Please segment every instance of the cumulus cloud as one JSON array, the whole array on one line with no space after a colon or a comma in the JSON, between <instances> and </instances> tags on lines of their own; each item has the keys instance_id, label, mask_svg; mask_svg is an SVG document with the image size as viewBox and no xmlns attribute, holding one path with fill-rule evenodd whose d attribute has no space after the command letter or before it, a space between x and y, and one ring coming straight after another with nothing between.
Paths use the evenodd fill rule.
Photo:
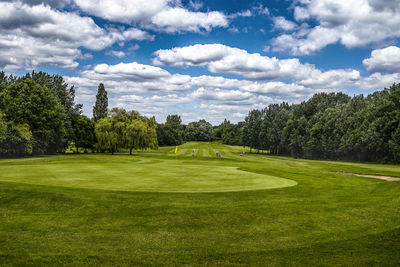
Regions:
<instances>
[{"instance_id":1,"label":"cumulus cloud","mask_svg":"<svg viewBox=\"0 0 400 267\"><path fill-rule=\"evenodd\" d=\"M244 92L239 90L227 90L215 89L211 90L201 87L195 91L191 94L192 97L208 101L217 101L221 102L222 101L226 103L231 103L242 104L244 100L245 101L251 98L252 98L252 94L248 92Z\"/></svg>"},{"instance_id":2,"label":"cumulus cloud","mask_svg":"<svg viewBox=\"0 0 400 267\"><path fill-rule=\"evenodd\" d=\"M185 47L178 47L171 49L158 50L153 54L157 57L152 62L157 65L166 65L178 67L203 66L207 67L210 72L215 73L223 73L240 75L248 79L261 80L270 80L280 78L302 79L309 76L315 69L314 65L307 64L302 64L297 58L280 60L274 57L261 56L259 53L248 53L246 50L235 48L220 44L198 44Z\"/></svg>"},{"instance_id":3,"label":"cumulus cloud","mask_svg":"<svg viewBox=\"0 0 400 267\"><path fill-rule=\"evenodd\" d=\"M204 30L208 32L215 27L228 27L228 22L224 14L215 11L211 12L195 12L189 11L183 8L176 7L174 8L168 8L159 12L152 17L151 22L158 27L162 28L164 31L172 33L175 32L181 32L185 31L198 32Z\"/></svg>"},{"instance_id":4,"label":"cumulus cloud","mask_svg":"<svg viewBox=\"0 0 400 267\"><path fill-rule=\"evenodd\" d=\"M39 5L43 3L52 7L58 8L62 8L72 3L72 0L45 0L47 1L39 0L20 0L20 2L33 6L35 5ZM15 0L0 0L0 2L15 2Z\"/></svg>"},{"instance_id":5,"label":"cumulus cloud","mask_svg":"<svg viewBox=\"0 0 400 267\"><path fill-rule=\"evenodd\" d=\"M101 1L95 0L75 0L75 3L84 11L88 13L111 21L132 24L139 24L143 27L151 28L155 30L165 31L170 33L175 32L192 31L190 32L209 31L215 27L227 27L228 23L227 17L223 13L215 11L203 12L191 11L178 5L180 1L170 0L154 0L150 1L146 0L105 0ZM200 6L192 2L192 7Z\"/></svg>"},{"instance_id":6,"label":"cumulus cloud","mask_svg":"<svg viewBox=\"0 0 400 267\"><path fill-rule=\"evenodd\" d=\"M394 72L400 73L400 48L396 46L390 46L385 48L373 50L371 53L371 57L363 60L363 64L369 72L379 72L396 73Z\"/></svg>"},{"instance_id":7,"label":"cumulus cloud","mask_svg":"<svg viewBox=\"0 0 400 267\"><path fill-rule=\"evenodd\" d=\"M79 48L83 47L92 50L101 50L115 43L123 43L130 40L141 40L155 38L144 31L135 28L123 29L118 29L110 28L106 30L100 27L89 17L82 17L75 13L58 11L53 9L47 5L38 5L32 6L18 2L0 2L0 44L1 48L0 55L0 67L6 70L16 70L20 68L25 68L30 69L40 65L53 65L65 68L73 68L78 66L77 59L85 57Z\"/></svg>"},{"instance_id":8,"label":"cumulus cloud","mask_svg":"<svg viewBox=\"0 0 400 267\"><path fill-rule=\"evenodd\" d=\"M238 12L228 15L228 18L233 19L240 17L251 17L253 15L251 11L249 10L246 10Z\"/></svg>"},{"instance_id":9,"label":"cumulus cloud","mask_svg":"<svg viewBox=\"0 0 400 267\"><path fill-rule=\"evenodd\" d=\"M299 84L293 83L288 84L280 81L275 82L259 82L249 83L241 87L241 89L249 92L261 94L265 94L282 97L282 96L287 97L292 99L299 98L303 98L308 96L316 92L315 90L311 89Z\"/></svg>"},{"instance_id":10,"label":"cumulus cloud","mask_svg":"<svg viewBox=\"0 0 400 267\"><path fill-rule=\"evenodd\" d=\"M347 85L352 85L356 81L360 80L360 75L359 71L351 69L343 70L345 69L337 69L335 70L331 70L324 72L319 71L315 71L309 78L299 81L298 83L307 87L312 88L321 88L338 90L341 89L345 89Z\"/></svg>"},{"instance_id":11,"label":"cumulus cloud","mask_svg":"<svg viewBox=\"0 0 400 267\"><path fill-rule=\"evenodd\" d=\"M275 17L272 19L274 24L274 29L279 30L287 31L291 31L297 28L297 24L293 22L288 20L281 16L277 16L279 17Z\"/></svg>"},{"instance_id":12,"label":"cumulus cloud","mask_svg":"<svg viewBox=\"0 0 400 267\"><path fill-rule=\"evenodd\" d=\"M344 0L311 0L307 1L300 1L298 5L294 8L294 16L297 21L303 21L312 19L316 21L317 25L309 30L306 34L297 32L290 35L286 34L279 36L271 41L274 51L288 51L293 54L298 55L304 55L311 54L330 44L339 42L348 48L361 47L373 43L381 42L393 38L398 38L400 35L400 6L398 0L389 0L385 1L371 0L356 0L352 1Z\"/></svg>"},{"instance_id":13,"label":"cumulus cloud","mask_svg":"<svg viewBox=\"0 0 400 267\"><path fill-rule=\"evenodd\" d=\"M126 55L127 54L123 51L111 50L109 51L104 54L109 55L110 55L114 57L121 58L125 57Z\"/></svg>"},{"instance_id":14,"label":"cumulus cloud","mask_svg":"<svg viewBox=\"0 0 400 267\"><path fill-rule=\"evenodd\" d=\"M377 73L373 73L373 74L367 77L363 77L358 81L355 83L360 89L369 90L381 90L384 88L390 87L391 85L400 81L400 74L398 73L386 74Z\"/></svg>"}]
</instances>

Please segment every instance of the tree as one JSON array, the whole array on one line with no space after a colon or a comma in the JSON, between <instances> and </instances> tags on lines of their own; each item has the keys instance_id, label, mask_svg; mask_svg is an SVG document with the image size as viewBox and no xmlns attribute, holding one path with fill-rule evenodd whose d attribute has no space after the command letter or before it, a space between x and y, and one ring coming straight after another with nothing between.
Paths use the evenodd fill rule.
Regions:
<instances>
[{"instance_id":1,"label":"tree","mask_svg":"<svg viewBox=\"0 0 400 267\"><path fill-rule=\"evenodd\" d=\"M74 133L73 137L77 153L79 153L79 148L85 148L85 152L88 149L93 149L95 144L96 144L95 127L95 123L87 117L83 115L80 115L73 125Z\"/></svg>"},{"instance_id":2,"label":"tree","mask_svg":"<svg viewBox=\"0 0 400 267\"><path fill-rule=\"evenodd\" d=\"M288 121L290 116L291 108L288 103L283 102L282 104L272 104L267 107L264 111L264 117L261 125L260 140L262 149L268 149L270 153L275 155L282 154L286 154L288 149L282 141L283 130L286 125Z\"/></svg>"},{"instance_id":3,"label":"tree","mask_svg":"<svg viewBox=\"0 0 400 267\"><path fill-rule=\"evenodd\" d=\"M174 145L179 145L183 143L184 132L182 123L181 118L179 115L168 115L165 124L158 124L157 127L156 131L157 133L158 145L162 146L167 145L169 146Z\"/></svg>"},{"instance_id":4,"label":"tree","mask_svg":"<svg viewBox=\"0 0 400 267\"><path fill-rule=\"evenodd\" d=\"M208 122L204 120L200 120L197 122L192 122L188 124L185 130L185 139L188 141L211 141L212 139L212 133L213 129L212 125Z\"/></svg>"},{"instance_id":5,"label":"tree","mask_svg":"<svg viewBox=\"0 0 400 267\"><path fill-rule=\"evenodd\" d=\"M104 87L103 83L100 83L98 87L98 91L96 96L96 100L95 104L93 108L93 118L95 121L96 122L103 118L107 117L108 101L107 92Z\"/></svg>"},{"instance_id":6,"label":"tree","mask_svg":"<svg viewBox=\"0 0 400 267\"><path fill-rule=\"evenodd\" d=\"M67 148L70 142L73 141L74 131L73 126L74 122L78 119L81 113L82 104L75 104L75 91L74 86L69 86L65 81L63 77L59 75L51 75L45 72L40 71L38 72L32 71L32 73L28 73L20 79L25 79L30 78L40 85L47 87L58 100L58 101L63 108L66 114L64 121L64 126L66 130L66 135L64 141L64 149Z\"/></svg>"},{"instance_id":7,"label":"tree","mask_svg":"<svg viewBox=\"0 0 400 267\"><path fill-rule=\"evenodd\" d=\"M131 156L132 154L132 150L135 149L140 149L144 147L145 147L145 141L147 133L147 127L146 123L139 119L135 119L127 124L124 132L124 136L126 141L126 144L129 149L130 153Z\"/></svg>"},{"instance_id":8,"label":"tree","mask_svg":"<svg viewBox=\"0 0 400 267\"><path fill-rule=\"evenodd\" d=\"M5 71L1 71L0 74L0 92L4 90L5 88L14 83L17 81L17 77L12 75L7 76L4 72Z\"/></svg>"},{"instance_id":9,"label":"tree","mask_svg":"<svg viewBox=\"0 0 400 267\"><path fill-rule=\"evenodd\" d=\"M118 134L117 129L113 120L111 117L105 117L107 118L103 118L98 121L95 127L95 131L98 142L98 146L100 150L104 151L105 150L109 150L113 155L116 150L117 152L120 142L121 138Z\"/></svg>"},{"instance_id":10,"label":"tree","mask_svg":"<svg viewBox=\"0 0 400 267\"><path fill-rule=\"evenodd\" d=\"M157 139L156 128L157 124L154 117L150 118L150 119L140 115L137 111L127 111L123 109L115 108L110 111L110 116L99 120L95 127L95 131L98 142L98 148L102 150L108 150L113 154L120 148L128 148L131 155L133 149L143 149L150 148L157 149Z\"/></svg>"},{"instance_id":11,"label":"tree","mask_svg":"<svg viewBox=\"0 0 400 267\"><path fill-rule=\"evenodd\" d=\"M33 138L32 151L33 154L55 153L62 151L65 134L64 122L65 118L65 113L63 108L55 97L48 88L39 85L31 79L24 79L10 85L0 93L0 108L3 112L7 121L12 123L17 127L26 127L21 125L28 125Z\"/></svg>"},{"instance_id":12,"label":"tree","mask_svg":"<svg viewBox=\"0 0 400 267\"><path fill-rule=\"evenodd\" d=\"M261 124L263 120L264 115L264 111L262 110L251 110L248 115L247 117L246 115L245 121L246 125L244 129L244 138L246 143L243 145L247 145L251 148L249 149L253 148L257 150L258 153L261 148L262 148L262 143L260 137L261 128Z\"/></svg>"}]
</instances>

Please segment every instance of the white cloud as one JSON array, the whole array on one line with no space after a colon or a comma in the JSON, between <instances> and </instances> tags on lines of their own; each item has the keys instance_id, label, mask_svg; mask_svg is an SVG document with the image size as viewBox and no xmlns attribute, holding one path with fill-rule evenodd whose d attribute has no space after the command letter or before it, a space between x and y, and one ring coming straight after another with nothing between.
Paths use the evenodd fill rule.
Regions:
<instances>
[{"instance_id":1,"label":"white cloud","mask_svg":"<svg viewBox=\"0 0 400 267\"><path fill-rule=\"evenodd\" d=\"M192 31L190 32L209 31L215 27L227 27L228 21L226 17L223 13L215 11L205 12L196 12L190 11L180 6L180 1L170 0L154 0L150 1L146 0L104 0L100 1L96 0L75 0L75 3L83 10L88 13L111 21L132 24L139 24L143 27L172 33L177 32ZM199 7L199 5L192 2L192 7Z\"/></svg>"},{"instance_id":2,"label":"white cloud","mask_svg":"<svg viewBox=\"0 0 400 267\"><path fill-rule=\"evenodd\" d=\"M140 21L147 21L147 20L168 7L169 2L173 2L168 0L150 0L152 1L144 0L104 0L100 1L96 0L74 0L77 5L84 11L90 14L112 21L127 23L132 23Z\"/></svg>"},{"instance_id":3,"label":"white cloud","mask_svg":"<svg viewBox=\"0 0 400 267\"><path fill-rule=\"evenodd\" d=\"M194 1L190 0L189 2L189 6L193 9L197 11L198 10L200 10L203 6L203 2L198 1Z\"/></svg>"},{"instance_id":4,"label":"white cloud","mask_svg":"<svg viewBox=\"0 0 400 267\"><path fill-rule=\"evenodd\" d=\"M191 94L192 97L207 101L215 101L227 103L231 103L243 104L243 101L245 101L249 99L253 96L251 93L238 90L230 90L212 89L212 90L201 87L195 91Z\"/></svg>"},{"instance_id":5,"label":"white cloud","mask_svg":"<svg viewBox=\"0 0 400 267\"><path fill-rule=\"evenodd\" d=\"M274 24L274 29L279 30L287 31L291 31L297 28L297 24L284 18L283 16L277 16L279 17L275 17L272 19Z\"/></svg>"},{"instance_id":6,"label":"white cloud","mask_svg":"<svg viewBox=\"0 0 400 267\"><path fill-rule=\"evenodd\" d=\"M394 83L398 83L400 80L400 74L398 73L389 74L373 73L373 74L367 77L362 77L358 82L354 83L359 86L360 89L369 90L381 90L384 88L390 87Z\"/></svg>"},{"instance_id":7,"label":"white cloud","mask_svg":"<svg viewBox=\"0 0 400 267\"><path fill-rule=\"evenodd\" d=\"M398 0L389 0L385 1L371 0L311 0L307 1L300 1L301 4L296 6L294 10L294 16L297 21L302 21L312 19L319 23L314 28L310 29L305 36L294 33L290 35L282 35L272 40L271 43L274 47L273 51L288 51L293 54L300 55L307 55L319 50L328 45L339 42L348 48L361 47L372 43L376 43L391 39L400 37L400 6Z\"/></svg>"},{"instance_id":8,"label":"white cloud","mask_svg":"<svg viewBox=\"0 0 400 267\"><path fill-rule=\"evenodd\" d=\"M396 46L390 46L385 48L373 50L371 53L371 57L363 60L363 64L369 72L379 72L396 73L394 72L400 73L400 48Z\"/></svg>"},{"instance_id":9,"label":"white cloud","mask_svg":"<svg viewBox=\"0 0 400 267\"><path fill-rule=\"evenodd\" d=\"M183 8L176 7L174 8L167 8L161 11L152 17L151 22L165 31L170 33L177 32L182 32L186 31L197 32L204 30L208 32L215 27L228 27L228 22L224 14L215 11L206 13L202 12L195 12L189 11Z\"/></svg>"},{"instance_id":10,"label":"white cloud","mask_svg":"<svg viewBox=\"0 0 400 267\"><path fill-rule=\"evenodd\" d=\"M144 65L134 62L131 63L120 63L116 65L99 64L94 67L93 72L96 75L101 75L105 78L109 78L113 80L131 80L138 81L149 80L157 78L166 77L171 76L167 71L160 68L148 65ZM83 73L89 72L88 70Z\"/></svg>"},{"instance_id":11,"label":"white cloud","mask_svg":"<svg viewBox=\"0 0 400 267\"><path fill-rule=\"evenodd\" d=\"M156 57L152 62L157 65L167 65L179 67L200 66L206 66L211 73L223 73L240 75L248 79L261 80L270 80L280 78L302 79L309 76L315 69L314 65L306 64L302 64L297 58L280 60L274 57L261 56L259 53L248 53L246 50L235 48L220 44L199 44L185 47L178 47L171 49L159 50L154 53Z\"/></svg>"},{"instance_id":12,"label":"white cloud","mask_svg":"<svg viewBox=\"0 0 400 267\"><path fill-rule=\"evenodd\" d=\"M113 56L118 58L122 58L126 56L126 53L123 51L109 50L111 51L106 52L105 54Z\"/></svg>"},{"instance_id":13,"label":"white cloud","mask_svg":"<svg viewBox=\"0 0 400 267\"><path fill-rule=\"evenodd\" d=\"M251 11L249 10L246 10L238 12L228 15L228 18L233 19L235 19L239 17L251 17L253 15Z\"/></svg>"},{"instance_id":14,"label":"white cloud","mask_svg":"<svg viewBox=\"0 0 400 267\"><path fill-rule=\"evenodd\" d=\"M75 13L58 11L53 9L49 6L41 5L32 6L18 2L0 2L0 45L2 48L0 51L0 68L12 71L21 68L31 69L40 65L53 65L65 68L73 68L78 66L77 59L87 57L81 53L81 47L91 50L101 50L117 42L122 43L134 39L139 40L150 39L154 38L142 30L134 28L126 29L128 30L110 28L106 30L96 25L92 19L88 17L82 17Z\"/></svg>"},{"instance_id":15,"label":"white cloud","mask_svg":"<svg viewBox=\"0 0 400 267\"><path fill-rule=\"evenodd\" d=\"M239 33L240 32L238 28L234 27L231 27L227 30L233 33Z\"/></svg>"},{"instance_id":16,"label":"white cloud","mask_svg":"<svg viewBox=\"0 0 400 267\"><path fill-rule=\"evenodd\" d=\"M339 39L340 32L335 29L326 28L317 26L308 32L306 38L302 38L295 33L291 34L284 34L277 37L271 40L272 50L276 52L288 51L292 54L297 55L307 55L319 50L328 45L337 42Z\"/></svg>"},{"instance_id":17,"label":"white cloud","mask_svg":"<svg viewBox=\"0 0 400 267\"><path fill-rule=\"evenodd\" d=\"M41 3L45 3L45 4L55 8L62 8L70 4L71 4L72 0L45 0L47 1L39 0L20 0L20 2L33 6L43 4ZM2 2L16 2L16 0L0 0Z\"/></svg>"},{"instance_id":18,"label":"white cloud","mask_svg":"<svg viewBox=\"0 0 400 267\"><path fill-rule=\"evenodd\" d=\"M308 88L331 89L337 90L342 89L346 89L346 86L351 85L356 81L360 80L360 75L359 71L351 69L344 70L342 69L338 69L334 70L330 70L325 72L316 71L308 78L298 82L298 84L308 87Z\"/></svg>"},{"instance_id":19,"label":"white cloud","mask_svg":"<svg viewBox=\"0 0 400 267\"><path fill-rule=\"evenodd\" d=\"M295 84L297 83L291 83L289 84L279 81L276 82L258 82L250 83L241 87L242 90L248 91L254 93L263 94L267 94L277 96L283 96L291 98L303 98L307 96L311 95L317 91L310 88L304 87L306 86Z\"/></svg>"}]
</instances>

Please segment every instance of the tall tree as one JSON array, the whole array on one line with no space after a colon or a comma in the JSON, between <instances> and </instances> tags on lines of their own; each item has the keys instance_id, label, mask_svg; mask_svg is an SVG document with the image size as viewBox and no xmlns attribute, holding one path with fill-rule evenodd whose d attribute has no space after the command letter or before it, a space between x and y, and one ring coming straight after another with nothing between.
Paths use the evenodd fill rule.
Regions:
<instances>
[{"instance_id":1,"label":"tall tree","mask_svg":"<svg viewBox=\"0 0 400 267\"><path fill-rule=\"evenodd\" d=\"M263 120L264 114L264 110L252 110L245 119L246 125L244 131L244 138L246 141L245 145L247 145L251 148L253 148L257 150L258 153L261 148L262 150L262 143L260 138L261 126Z\"/></svg>"},{"instance_id":2,"label":"tall tree","mask_svg":"<svg viewBox=\"0 0 400 267\"><path fill-rule=\"evenodd\" d=\"M103 83L100 83L98 87L98 91L96 96L96 100L95 104L93 108L93 118L95 121L96 122L101 119L107 117L108 101L107 91L106 91L104 86Z\"/></svg>"}]
</instances>

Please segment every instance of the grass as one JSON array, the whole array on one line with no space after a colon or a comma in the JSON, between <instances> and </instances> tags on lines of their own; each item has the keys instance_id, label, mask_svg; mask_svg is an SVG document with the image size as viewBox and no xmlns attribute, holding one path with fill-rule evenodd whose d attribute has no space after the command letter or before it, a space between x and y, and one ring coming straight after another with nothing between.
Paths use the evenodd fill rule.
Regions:
<instances>
[{"instance_id":1,"label":"grass","mask_svg":"<svg viewBox=\"0 0 400 267\"><path fill-rule=\"evenodd\" d=\"M400 264L400 183L338 174L337 171L379 175L400 176L400 166L324 161L312 161L262 155L247 154L243 157L239 156L242 148L209 143L189 143L179 147L177 155L173 153L175 147L162 148L157 151L138 152L131 156L124 154L110 155L84 154L0 160L0 265L189 265L308 266L312 265L393 266ZM215 156L216 149L223 155L220 159ZM196 157L191 157L192 149L196 150Z\"/></svg>"}]
</instances>

